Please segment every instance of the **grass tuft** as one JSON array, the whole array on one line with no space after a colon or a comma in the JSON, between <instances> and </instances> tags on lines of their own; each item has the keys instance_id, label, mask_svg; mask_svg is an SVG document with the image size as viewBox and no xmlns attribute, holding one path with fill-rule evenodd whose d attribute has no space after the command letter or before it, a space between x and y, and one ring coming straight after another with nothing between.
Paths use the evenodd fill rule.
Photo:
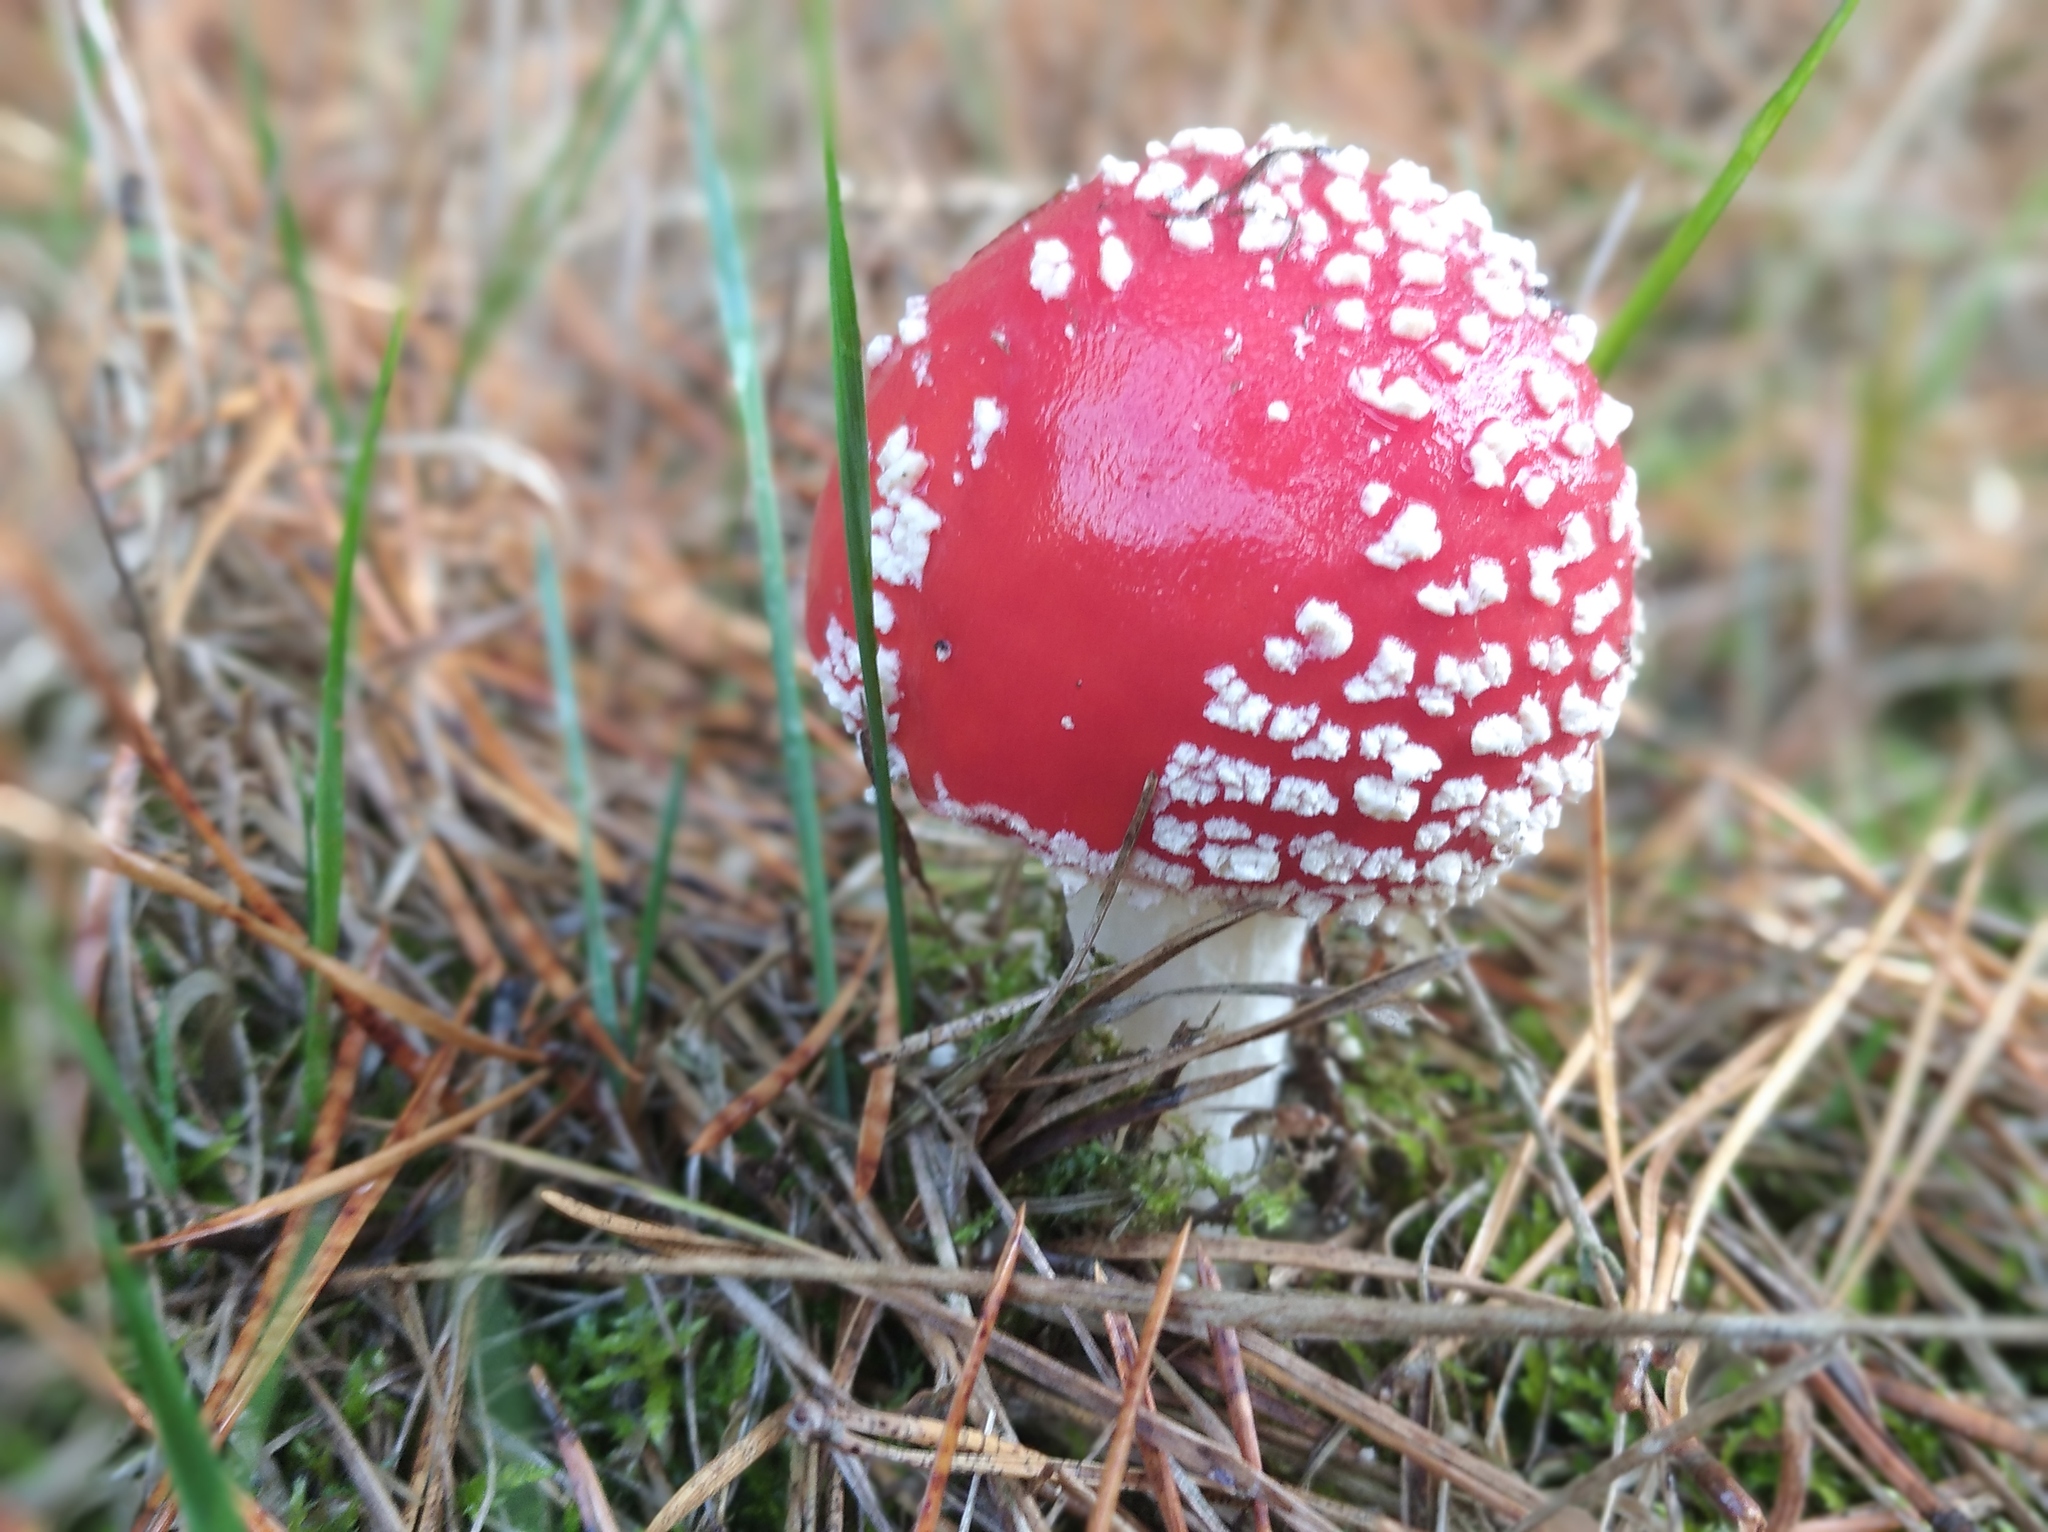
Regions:
<instances>
[{"instance_id":1,"label":"grass tuft","mask_svg":"<svg viewBox=\"0 0 2048 1532\"><path fill-rule=\"evenodd\" d=\"M1661 249L1613 318L1605 325L1588 361L1592 371L1603 379L1609 376L1649 317L1668 294L1777 133L1856 10L1860 0L1843 0L1781 85L1746 126L1731 156Z\"/></svg>"},{"instance_id":2,"label":"grass tuft","mask_svg":"<svg viewBox=\"0 0 2048 1532\"><path fill-rule=\"evenodd\" d=\"M1388 16L1349 29L1241 7L1245 24L1179 29L1165 0L1118 7L1127 34L1078 71L1026 5L373 6L355 23L293 33L247 0L192 0L127 56L108 0L0 13L26 88L0 105L0 454L60 544L74 426L144 641L71 622L53 581L113 571L0 548L0 607L23 597L50 626L0 618L0 1494L55 1529L104 1519L110 1494L203 1525L207 1490L181 1508L136 1358L167 1411L197 1403L242 1525L422 1532L600 1523L690 1505L735 1532L857 1521L910 1528L940 1445L958 1419L946 1512L1071 1514L1123 1397L1112 1357L1084 1334L1104 1310L1136 1321L1172 1235L1197 1207L1236 1288L1175 1296L1195 1327L1227 1319L1242 1355L1175 1350L1174 1396L1149 1420L1201 1447L1176 1479L1189 1527L1248 1517L1236 1458L1257 1447L1274 1518L1513 1520L1569 1499L1647 1522L1976 1516L1984 1457L2028 1451L1985 1400L2048 1398L2026 1037L2033 1019L2000 995L2045 895L2048 829L2032 823L2027 750L2048 739L2048 689L2034 683L2047 467L2039 338L2027 326L2047 199L2048 53L2027 53L2015 6L1910 0L1855 15L1731 208L1621 357L1641 421L1628 443L1660 560L1640 580L1657 664L1603 758L1612 775L1605 857L1563 837L1505 893L1447 918L1498 1023L1459 982L1385 979L1423 934L1319 922L1299 1038L1258 1175L1226 1185L1184 1119L1137 1118L1185 1078L1150 1075L1112 1031L1136 972L1071 960L1055 880L1034 857L881 806L896 836L919 1025L901 1030L883 891L835 904L837 995L821 1012L752 514L770 470L788 535L797 679L804 675L803 534L843 458L849 501L817 524L869 547L858 496L877 495L855 345L1099 145L1132 148L1132 125L1266 116L1280 81L1332 139L1437 161L1554 254L1629 226L1615 153L1666 177L1676 201L1603 291L1611 315L1838 4L1723 8L1705 31L1677 0L1588 39L1569 7L1538 7L1508 37ZM391 316L374 272L412 282L413 312L376 454L352 606L403 597L404 643L355 618L327 700L344 699L345 848L315 808L323 666L343 506ZM437 410L521 202L569 136L585 86L643 81L578 210L547 193L527 286L468 385L476 427L398 441ZM1009 1302L971 1392L931 1357L966 1353L1007 1234L1101 1261L1110 1284ZM1862 1165L1892 1166L1897 1218L1864 1197L1873 1236L1820 1239L1841 1300L1825 1315L1782 1313L1816 1233L1838 1224ZM1870 942L1899 870L1925 849L1924 897L1813 1052L1800 1020ZM1810 1353L1880 1362L1881 1413L1831 1402L1826 1371L1792 1382L1731 1339L1746 1325ZM797 716L809 733L827 866L868 851L874 809L849 810L814 694ZM1691 1328L1698 1444L1662 1473L1638 1381L1676 1402ZM376 936L381 995L363 973L279 935L340 885L339 948ZM1609 1025L1585 1026L1586 880L1611 884ZM1980 717L2013 748L1988 757L1982 809L1942 831L1942 792ZM298 1145L307 988L331 984L327 1091ZM102 1277L101 1225L170 1252L116 1308ZM1789 1084L1678 1261L1744 1103ZM810 69L848 88L824 149L852 165L828 224ZM823 1043L843 1023L871 1109L832 1119ZM504 1092L497 1062L408 1041L515 1042L557 1066ZM303 306L318 296L347 430L335 445ZM297 399L314 451L266 463L281 441L265 401ZM1604 1316L1599 1244L1627 1258L1636 1313ZM1377 131L1370 104L1448 66L1440 91ZM558 1441L526 1371L543 1368L574 1424ZM617 286L640 287L636 357L621 356ZM191 357L166 279L181 271L200 310ZM739 1100L759 1111L715 1152L691 1152ZM606 496L602 528L573 532L564 497ZM553 509L542 607L530 500ZM1605 1195L1617 1135L1636 1236ZM1458 102L1501 83L1508 110L1474 118ZM600 615L586 554L614 555Z\"/></svg>"},{"instance_id":3,"label":"grass tuft","mask_svg":"<svg viewBox=\"0 0 2048 1532\"><path fill-rule=\"evenodd\" d=\"M535 590L541 611L545 643L572 811L577 824L579 881L589 998L600 1023L615 1042L628 1047L621 1028L613 963L605 919L603 891L597 867L592 794L561 581L552 540L544 524L535 525Z\"/></svg>"},{"instance_id":4,"label":"grass tuft","mask_svg":"<svg viewBox=\"0 0 2048 1532\"><path fill-rule=\"evenodd\" d=\"M342 528L335 554L333 595L317 725L314 789L311 807L309 941L315 950L332 955L337 949L345 851L345 802L343 720L351 648L355 566L374 479L379 440L404 340L409 309L402 302L389 329L378 378L351 466L344 495ZM326 1090L332 1041L325 980L309 974L303 1036L304 1056L301 1135L310 1132Z\"/></svg>"},{"instance_id":5,"label":"grass tuft","mask_svg":"<svg viewBox=\"0 0 2048 1532\"><path fill-rule=\"evenodd\" d=\"M627 1047L636 1048L644 1019L666 898L674 841L681 815L691 750L687 743L675 756L662 803L638 931L632 986L627 1012Z\"/></svg>"},{"instance_id":6,"label":"grass tuft","mask_svg":"<svg viewBox=\"0 0 2048 1532\"><path fill-rule=\"evenodd\" d=\"M747 281L747 262L726 176L719 158L698 30L686 7L673 5L683 43L694 157L707 211L716 298L737 400L761 567L762 598L770 631L782 763L794 820L810 931L811 956L819 1008L829 1005L837 992L837 971L813 765L795 664L795 643L787 580L785 543L775 488L766 394ZM835 1037L828 1050L828 1086L834 1110L844 1117L848 1104L843 1048Z\"/></svg>"},{"instance_id":7,"label":"grass tuft","mask_svg":"<svg viewBox=\"0 0 2048 1532\"><path fill-rule=\"evenodd\" d=\"M857 641L861 658L870 773L876 796L879 848L900 1027L905 1036L914 1030L914 983L889 764L887 726L878 670L870 540L871 532L864 360L839 179L830 0L805 0L805 30L818 114L825 187L835 413L840 492Z\"/></svg>"}]
</instances>

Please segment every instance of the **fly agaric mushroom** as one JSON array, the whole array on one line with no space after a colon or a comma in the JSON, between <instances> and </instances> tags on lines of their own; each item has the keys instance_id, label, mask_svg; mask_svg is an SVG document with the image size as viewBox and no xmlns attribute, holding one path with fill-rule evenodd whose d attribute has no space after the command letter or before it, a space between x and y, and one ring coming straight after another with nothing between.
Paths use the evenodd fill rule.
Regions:
<instances>
[{"instance_id":1,"label":"fly agaric mushroom","mask_svg":"<svg viewBox=\"0 0 2048 1532\"><path fill-rule=\"evenodd\" d=\"M1192 129L1149 147L1145 164L1114 159L998 236L870 346L875 607L893 772L928 810L1022 840L1062 879L1078 941L1151 772L1161 784L1097 950L1130 958L1235 900L1271 906L1165 966L1154 989L1296 982L1308 920L1338 909L1363 923L1404 906L1430 914L1477 897L1591 785L1595 744L1613 729L1636 664L1633 568L1644 557L1633 476L1616 444L1631 415L1587 370L1594 323L1551 307L1530 243L1499 233L1476 195L1448 193L1407 160L1375 173L1361 148L1332 149L1280 125L1249 147L1230 129ZM836 477L824 488L810 566L807 624L820 682L852 731L864 712ZM1123 1024L1129 1044L1158 1048L1186 1021L1236 1030L1280 1013L1286 998L1205 995L1157 1000ZM1202 1103L1226 1174L1250 1168L1258 1149L1229 1128L1276 1101L1280 1068ZM1187 1076L1286 1060L1284 1038L1205 1058Z\"/></svg>"}]
</instances>

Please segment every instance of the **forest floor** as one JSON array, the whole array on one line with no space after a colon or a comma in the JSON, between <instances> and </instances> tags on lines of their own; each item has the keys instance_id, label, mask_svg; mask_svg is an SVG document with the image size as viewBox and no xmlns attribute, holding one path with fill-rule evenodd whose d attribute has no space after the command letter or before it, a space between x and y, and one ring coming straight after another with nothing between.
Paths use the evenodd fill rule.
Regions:
<instances>
[{"instance_id":1,"label":"forest floor","mask_svg":"<svg viewBox=\"0 0 2048 1532\"><path fill-rule=\"evenodd\" d=\"M654 4L233 6L0 3L0 1527L167 1526L175 1397L198 1406L251 1527L912 1527L935 1457L953 1456L944 1521L1038 1528L1092 1516L1110 1438L1141 1424L1117 1526L1204 1527L1305 1528L1741 1527L1743 1532L2048 1531L2048 791L2048 47L2032 6L1909 0L1866 6L1612 386L1636 408L1651 659L1608 754L1606 791L1475 909L1386 932L1318 925L1271 1159L1252 1185L1211 1186L1199 1148L1133 1105L1161 1083L1100 1029L1127 970L1073 963L1058 891L1032 856L912 811L924 882L909 889L916 1016L961 1028L943 1053L895 1036L875 827L862 760L819 697L808 700L847 1080L802 1045L825 1013L779 739L772 624L719 312L684 50ZM1429 164L1539 246L1563 302L1608 315L1827 16L1812 0L1307 5L1278 0L850 0L837 18L848 237L870 331L1095 159L1196 121L1294 124ZM835 453L819 134L794 5L701 7L718 154L734 180L790 569ZM408 308L372 476L352 475L387 336ZM1036 1154L1013 1114L1063 1088L1066 1128ZM344 687L329 649L342 566L356 613ZM750 1122L692 1154L720 1111L767 1078ZM1150 1403L1123 1387L1113 1340L1150 1354ZM109 1284L110 1240L145 1281Z\"/></svg>"}]
</instances>

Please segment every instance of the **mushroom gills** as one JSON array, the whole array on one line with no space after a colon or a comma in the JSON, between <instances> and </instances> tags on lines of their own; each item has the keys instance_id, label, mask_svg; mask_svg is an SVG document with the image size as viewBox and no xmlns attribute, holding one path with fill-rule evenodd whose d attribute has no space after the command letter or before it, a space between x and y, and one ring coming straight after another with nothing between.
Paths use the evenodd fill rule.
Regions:
<instances>
[{"instance_id":1,"label":"mushroom gills","mask_svg":"<svg viewBox=\"0 0 2048 1532\"><path fill-rule=\"evenodd\" d=\"M1132 989L1130 999L1156 997L1113 1023L1126 1053L1165 1051L1182 1025L1211 1037L1245 1030L1282 1015L1296 1003L1290 995L1230 993L1235 986L1298 984L1309 922L1293 914L1258 912L1169 960ZM1273 1109L1291 1054L1288 1036L1280 1033L1202 1057L1180 1071L1180 1084L1263 1065L1266 1073L1168 1114L1168 1122L1209 1136L1207 1164L1234 1183L1255 1170L1266 1144L1265 1135L1232 1136L1244 1117ZM1096 952L1119 963L1138 958L1225 908L1215 897L1121 886L1093 945ZM1103 884L1088 879L1067 895L1067 919L1071 939L1078 945L1085 937L1103 893Z\"/></svg>"}]
</instances>

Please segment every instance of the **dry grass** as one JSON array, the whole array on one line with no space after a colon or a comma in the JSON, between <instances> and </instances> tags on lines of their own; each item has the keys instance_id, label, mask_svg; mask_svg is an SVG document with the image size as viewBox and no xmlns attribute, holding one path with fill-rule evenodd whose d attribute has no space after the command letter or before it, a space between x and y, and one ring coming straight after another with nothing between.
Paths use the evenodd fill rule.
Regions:
<instances>
[{"instance_id":1,"label":"dry grass","mask_svg":"<svg viewBox=\"0 0 2048 1532\"><path fill-rule=\"evenodd\" d=\"M1748 1532L2048 1527L2048 978L2048 799L2048 533L2048 42L2030 5L1899 0L1867 10L1621 376L1652 533L1651 669L1610 752L1598 834L1582 820L1444 933L1319 931L1271 1168L1192 1240L1201 1284L1172 1284L1196 1161L1153 1127L1183 1059L1106 1061L1091 1030L1129 975L1065 968L1056 900L1027 858L913 817L930 893L914 892L921 1017L953 1028L954 1057L897 1037L861 765L834 723L813 711L844 991L816 1003L744 487L678 72L664 56L462 399L450 397L488 270L604 52L609 6L254 6L254 44L343 416L360 415L400 296L414 298L359 567L339 956L309 948L308 808L346 460L292 287L223 0L0 0L0 1320L0 1526L165 1525L174 1513L99 1270L97 1217L149 1257L154 1302L258 1526L761 1526L976 1525L1430 1529L1729 1520ZM1826 11L1759 0L1473 5L940 0L841 7L850 234L870 329L1080 166L1188 121L1293 122L1429 162L1539 243L1562 296L1608 310ZM819 186L793 4L702 9L747 234L784 509L802 529L833 450ZM632 952L670 760L694 740L637 1048L625 1053L586 995L579 844L532 576L542 527L563 558L610 949ZM102 1105L31 958L57 952L174 1184ZM300 1086L306 966L338 996L334 1066L311 1111ZM831 1113L823 1053L836 1035L869 1078L861 1126ZM1065 1093L1057 1141L1017 1127L1039 1091Z\"/></svg>"}]
</instances>

